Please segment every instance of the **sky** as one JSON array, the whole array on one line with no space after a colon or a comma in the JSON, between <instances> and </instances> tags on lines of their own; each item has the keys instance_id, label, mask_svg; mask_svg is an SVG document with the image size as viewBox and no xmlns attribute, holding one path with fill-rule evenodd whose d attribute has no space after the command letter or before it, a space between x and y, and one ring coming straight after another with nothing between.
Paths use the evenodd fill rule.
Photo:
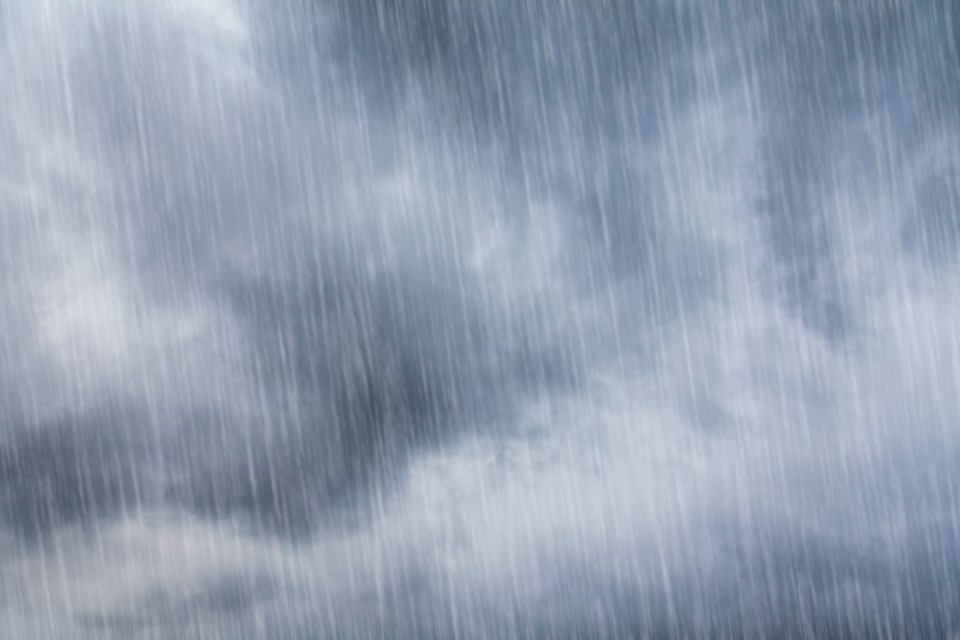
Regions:
<instances>
[{"instance_id":1,"label":"sky","mask_svg":"<svg viewBox=\"0 0 960 640\"><path fill-rule=\"evenodd\" d=\"M960 631L960 7L949 0L743 0L721 3L680 0L0 0L0 636L7 638L317 638L944 637Z\"/></svg>"}]
</instances>

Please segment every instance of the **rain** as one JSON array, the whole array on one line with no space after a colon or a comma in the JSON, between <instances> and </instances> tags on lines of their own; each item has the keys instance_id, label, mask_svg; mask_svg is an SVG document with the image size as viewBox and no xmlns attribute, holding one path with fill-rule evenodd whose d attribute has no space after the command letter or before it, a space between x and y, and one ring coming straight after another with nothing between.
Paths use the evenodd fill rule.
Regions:
<instances>
[{"instance_id":1,"label":"rain","mask_svg":"<svg viewBox=\"0 0 960 640\"><path fill-rule=\"evenodd\" d=\"M960 2L942 0L0 0L0 639L79 638L934 638L960 635Z\"/></svg>"}]
</instances>

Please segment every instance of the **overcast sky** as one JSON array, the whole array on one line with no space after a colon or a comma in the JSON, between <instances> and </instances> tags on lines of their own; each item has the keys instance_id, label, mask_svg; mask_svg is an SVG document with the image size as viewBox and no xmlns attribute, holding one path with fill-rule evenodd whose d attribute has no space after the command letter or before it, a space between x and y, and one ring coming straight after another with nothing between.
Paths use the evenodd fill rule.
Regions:
<instances>
[{"instance_id":1,"label":"overcast sky","mask_svg":"<svg viewBox=\"0 0 960 640\"><path fill-rule=\"evenodd\" d=\"M695 2L680 0L0 0L0 636L5 638L634 637L749 635L934 637L960 630L960 7L947 0Z\"/></svg>"}]
</instances>

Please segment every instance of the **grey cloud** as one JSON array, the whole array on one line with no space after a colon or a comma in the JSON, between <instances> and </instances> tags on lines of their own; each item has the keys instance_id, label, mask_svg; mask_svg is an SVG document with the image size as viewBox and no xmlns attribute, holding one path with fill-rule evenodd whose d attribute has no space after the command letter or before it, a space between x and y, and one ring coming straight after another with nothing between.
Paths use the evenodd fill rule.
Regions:
<instances>
[{"instance_id":1,"label":"grey cloud","mask_svg":"<svg viewBox=\"0 0 960 640\"><path fill-rule=\"evenodd\" d=\"M716 9L685 2L603 2L593 5L439 1L118 3L83 6L10 4L4 13L0 135L0 402L0 561L0 630L14 637L103 636L142 632L155 637L472 636L939 634L954 629L955 554L955 307L956 111L956 11L939 3L858 5L750 2Z\"/></svg>"}]
</instances>

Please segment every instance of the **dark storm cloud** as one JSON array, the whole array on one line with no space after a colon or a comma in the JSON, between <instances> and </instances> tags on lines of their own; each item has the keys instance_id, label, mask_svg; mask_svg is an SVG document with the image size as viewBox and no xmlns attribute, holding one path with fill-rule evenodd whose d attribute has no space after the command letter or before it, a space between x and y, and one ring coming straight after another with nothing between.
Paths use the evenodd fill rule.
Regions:
<instances>
[{"instance_id":1,"label":"dark storm cloud","mask_svg":"<svg viewBox=\"0 0 960 640\"><path fill-rule=\"evenodd\" d=\"M347 148L304 118L287 125L285 106L259 94L270 89L246 78L229 33L199 44L191 27L152 10L108 7L82 17L62 46L69 56L40 58L36 75L67 78L40 106L40 121L55 128L69 127L75 143L112 168L105 192L96 195L93 230L120 252L117 261L137 287L138 305L165 307L188 295L226 313L247 342L234 377L213 369L204 381L215 388L157 393L149 380L131 401L163 414L160 457L176 471L168 495L214 517L245 512L283 529L316 525L315 512L329 501L353 497L375 469L394 479L411 449L438 442L480 418L489 423L510 410L519 390L572 384L580 355L550 338L545 302L531 298L525 311L492 306L482 278L468 264L473 238L443 215L456 208L465 180L448 169L441 174L455 184L426 184L441 191L400 204L367 196L385 177L371 173L357 144L367 125L350 112L334 114L351 139ZM121 425L107 413L92 420L76 404L65 409L85 421L70 437L139 430L135 420ZM260 406L241 416L232 411L230 396L247 394L245 385L254 384ZM535 219L508 222L531 234L540 233ZM495 196L481 206L512 209L517 203ZM78 362L77 377L96 371L104 362ZM190 454L213 446L220 452L210 461ZM399 245L396 259L385 263L384 244ZM71 466L76 460L54 448L52 457ZM486 213L463 209L461 223ZM70 483L55 483L50 491L73 492ZM52 502L54 512L72 502L68 497ZM96 254L96 277L109 277ZM189 354L177 350L172 356L174 367ZM403 227L389 220L390 213L405 218ZM31 427L45 434L50 428L42 422ZM45 212L56 222L60 209Z\"/></svg>"},{"instance_id":2,"label":"dark storm cloud","mask_svg":"<svg viewBox=\"0 0 960 640\"><path fill-rule=\"evenodd\" d=\"M688 2L429 2L101 2L87 6L15 7L0 23L11 39L4 51L0 95L10 115L0 119L0 286L0 481L0 552L11 559L0 578L0 631L23 637L51 636L75 622L91 638L150 629L158 636L526 635L547 636L941 633L957 623L944 594L955 592L955 404L954 319L957 182L957 11L946 3L743 3L716 8Z\"/></svg>"},{"instance_id":3,"label":"dark storm cloud","mask_svg":"<svg viewBox=\"0 0 960 640\"><path fill-rule=\"evenodd\" d=\"M957 117L945 104L960 87L951 25L957 21L955 8L938 3L838 6L789 2L774 6L758 2L713 9L677 3L612 2L559 8L538 2L473 4L414 0L399 3L359 2L336 7L342 28L332 38L372 109L393 110L411 89L423 87L432 108L448 126L439 135L465 136L482 149L494 139L503 149L493 170L507 166L535 189L558 191L577 203L574 223L593 244L570 259L583 261L573 277L594 272L593 287L633 274L649 281L654 273L679 272L682 292L697 288L697 281L672 264L657 231L657 176L640 176L622 159L624 145L669 135L669 118L725 83L740 83L750 95L742 105L765 131L763 158L764 185L758 206L776 259L788 306L811 327L832 336L844 335L854 320L845 306L843 284L831 268L835 255L824 197L837 179L863 179L836 165L838 128L877 109L913 129L920 122ZM917 229L911 224L904 230L909 242L941 243L951 238L950 177L935 178L921 190ZM704 66L691 65L691 56L707 55ZM712 261L687 255L681 262ZM696 247L695 254L709 253L709 247ZM853 140L875 148L879 142ZM935 246L927 255L943 254Z\"/></svg>"},{"instance_id":4,"label":"dark storm cloud","mask_svg":"<svg viewBox=\"0 0 960 640\"><path fill-rule=\"evenodd\" d=\"M0 475L3 479L2 513L5 526L33 537L41 532L78 522L90 523L106 516L111 516L123 508L133 510L137 508L136 461L131 453L137 449L128 434L90 428L85 424L45 426L39 432L23 432L7 438L0 450Z\"/></svg>"}]
</instances>

